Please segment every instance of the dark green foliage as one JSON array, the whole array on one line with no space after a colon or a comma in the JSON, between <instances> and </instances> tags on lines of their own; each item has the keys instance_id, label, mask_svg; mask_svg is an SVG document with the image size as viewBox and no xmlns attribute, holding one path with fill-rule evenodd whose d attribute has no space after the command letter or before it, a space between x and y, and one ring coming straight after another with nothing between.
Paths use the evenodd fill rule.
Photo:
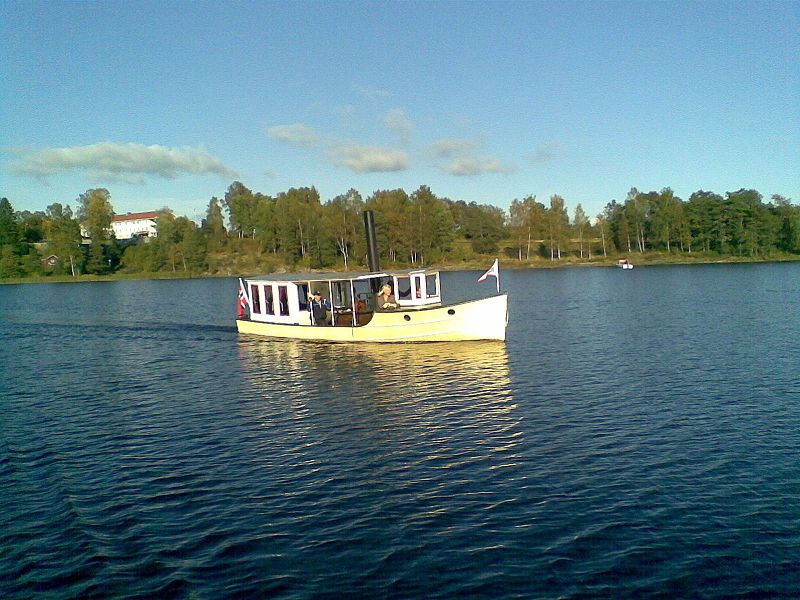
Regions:
<instances>
[{"instance_id":1,"label":"dark green foliage","mask_svg":"<svg viewBox=\"0 0 800 600\"><path fill-rule=\"evenodd\" d=\"M28 211L15 212L15 219L17 222L17 226L19 241L27 243L36 243L41 242L44 238L44 230L45 214L39 211L32 213Z\"/></svg>"},{"instance_id":2,"label":"dark green foliage","mask_svg":"<svg viewBox=\"0 0 800 600\"><path fill-rule=\"evenodd\" d=\"M23 275L18 255L16 253L12 244L5 244L0 247L0 278L13 278Z\"/></svg>"},{"instance_id":3,"label":"dark green foliage","mask_svg":"<svg viewBox=\"0 0 800 600\"><path fill-rule=\"evenodd\" d=\"M53 202L45 212L15 212L7 198L0 199L0 278L61 274L110 274L118 271L181 274L263 272L281 268L364 268L366 263L362 210L374 210L381 263L384 267L426 265L502 255L522 261L574 257L586 260L629 252L697 253L760 258L777 252L800 254L800 206L777 194L766 205L758 191L743 189L721 195L700 190L684 201L669 188L643 193L632 187L624 202L611 201L594 221L590 221L579 203L570 222L566 199L553 194L547 207L532 195L512 202L508 213L494 206L437 197L429 187L421 186L410 195L402 189L376 191L365 200L354 189L323 203L315 187L292 188L273 197L252 191L238 181L227 188L224 199L211 198L201 225L166 208L159 213L157 238L118 242L109 235L113 210L107 189L91 189L78 197L77 219L69 206ZM81 246L81 224L92 242ZM228 210L228 229L223 208Z\"/></svg>"},{"instance_id":4,"label":"dark green foliage","mask_svg":"<svg viewBox=\"0 0 800 600\"><path fill-rule=\"evenodd\" d=\"M535 196L528 196L520 200L516 199L512 202L509 213L509 227L516 249L516 255L519 260L528 260L536 254L537 240L544 237L546 226L546 208L542 203L536 202Z\"/></svg>"},{"instance_id":5,"label":"dark green foliage","mask_svg":"<svg viewBox=\"0 0 800 600\"><path fill-rule=\"evenodd\" d=\"M19 243L19 233L15 217L14 211L12 206L7 198L2 198L0 201L0 246L4 246L8 245L15 246Z\"/></svg>"},{"instance_id":6,"label":"dark green foliage","mask_svg":"<svg viewBox=\"0 0 800 600\"><path fill-rule=\"evenodd\" d=\"M502 209L488 205L479 205L474 202L467 203L463 201L450 202L450 210L452 214L456 233L463 235L464 239L469 240L473 251L480 254L495 254L498 250L499 243L507 234L505 223L505 215Z\"/></svg>"},{"instance_id":7,"label":"dark green foliage","mask_svg":"<svg viewBox=\"0 0 800 600\"><path fill-rule=\"evenodd\" d=\"M110 266L105 257L104 246L102 243L96 242L92 242L89 251L88 259L85 268L87 273L97 275L101 275L110 272Z\"/></svg>"}]
</instances>

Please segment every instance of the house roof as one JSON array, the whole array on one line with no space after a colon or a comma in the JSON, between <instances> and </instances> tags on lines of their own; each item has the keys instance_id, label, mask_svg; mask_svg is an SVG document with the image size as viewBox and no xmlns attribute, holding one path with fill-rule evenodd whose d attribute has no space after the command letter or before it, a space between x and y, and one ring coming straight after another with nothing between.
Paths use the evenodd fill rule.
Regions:
<instances>
[{"instance_id":1,"label":"house roof","mask_svg":"<svg viewBox=\"0 0 800 600\"><path fill-rule=\"evenodd\" d=\"M147 212L129 213L122 215L113 215L112 222L128 221L133 220L137 220L156 219L159 215L158 211L151 211Z\"/></svg>"}]
</instances>

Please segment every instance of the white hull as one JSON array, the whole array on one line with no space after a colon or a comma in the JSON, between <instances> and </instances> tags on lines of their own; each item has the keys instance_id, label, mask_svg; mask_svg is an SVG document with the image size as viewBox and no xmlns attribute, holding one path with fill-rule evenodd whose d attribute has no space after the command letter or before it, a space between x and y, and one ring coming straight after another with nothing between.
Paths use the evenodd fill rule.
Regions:
<instances>
[{"instance_id":1,"label":"white hull","mask_svg":"<svg viewBox=\"0 0 800 600\"><path fill-rule=\"evenodd\" d=\"M240 333L270 337L331 342L423 342L489 340L505 340L507 320L507 294L503 293L492 297L445 306L417 309L404 309L375 313L369 323L361 326L327 326L323 327L297 324L280 324L246 320L237 320L237 328Z\"/></svg>"}]
</instances>

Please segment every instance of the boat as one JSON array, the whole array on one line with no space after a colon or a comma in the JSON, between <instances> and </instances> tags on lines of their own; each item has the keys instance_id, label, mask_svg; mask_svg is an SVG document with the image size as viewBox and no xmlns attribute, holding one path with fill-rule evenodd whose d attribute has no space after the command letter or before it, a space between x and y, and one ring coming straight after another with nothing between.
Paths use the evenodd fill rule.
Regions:
<instances>
[{"instance_id":1,"label":"boat","mask_svg":"<svg viewBox=\"0 0 800 600\"><path fill-rule=\"evenodd\" d=\"M276 274L256 277L240 278L237 323L238 333L269 337L328 342L446 342L480 340L505 340L508 317L508 297L506 292L500 292L497 260L480 280L485 280L488 275L496 278L497 293L488 297L456 302L444 302L442 298L441 275L438 270L422 269L383 271L379 270L372 215L369 210L364 214L370 271L365 273L334 273ZM384 285L391 287L392 302L384 303L378 297Z\"/></svg>"},{"instance_id":2,"label":"boat","mask_svg":"<svg viewBox=\"0 0 800 600\"><path fill-rule=\"evenodd\" d=\"M634 269L634 264L630 263L628 259L620 259L617 264L617 267L627 270Z\"/></svg>"}]
</instances>

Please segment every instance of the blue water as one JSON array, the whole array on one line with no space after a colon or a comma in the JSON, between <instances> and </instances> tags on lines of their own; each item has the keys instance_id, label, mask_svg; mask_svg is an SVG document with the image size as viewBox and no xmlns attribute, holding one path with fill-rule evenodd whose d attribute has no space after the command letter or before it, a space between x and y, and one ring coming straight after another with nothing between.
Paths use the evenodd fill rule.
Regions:
<instances>
[{"instance_id":1,"label":"blue water","mask_svg":"<svg viewBox=\"0 0 800 600\"><path fill-rule=\"evenodd\" d=\"M0 598L432 597L547 598L697 597L702 598L791 598L800 596L800 264L503 271L501 285L511 293L508 343L401 345L326 345L247 338L234 331L236 280L161 281L0 286ZM447 273L442 280L452 298L490 291L493 283L476 284L477 273Z\"/></svg>"}]
</instances>

